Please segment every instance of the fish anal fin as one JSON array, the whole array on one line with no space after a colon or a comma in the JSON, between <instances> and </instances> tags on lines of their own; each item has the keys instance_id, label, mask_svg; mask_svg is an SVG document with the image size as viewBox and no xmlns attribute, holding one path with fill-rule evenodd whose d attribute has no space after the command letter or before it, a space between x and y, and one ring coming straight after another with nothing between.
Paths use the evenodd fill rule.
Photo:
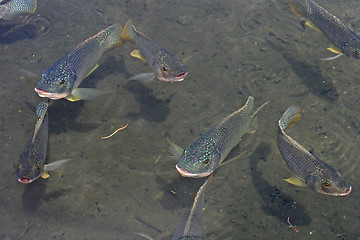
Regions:
<instances>
[{"instance_id":1,"label":"fish anal fin","mask_svg":"<svg viewBox=\"0 0 360 240\"><path fill-rule=\"evenodd\" d=\"M307 186L305 182L296 177L291 177L283 180L291 184L299 187L303 187Z\"/></svg>"},{"instance_id":2,"label":"fish anal fin","mask_svg":"<svg viewBox=\"0 0 360 240\"><path fill-rule=\"evenodd\" d=\"M41 175L42 178L45 179L49 178L50 176L47 171L43 171Z\"/></svg>"},{"instance_id":3,"label":"fish anal fin","mask_svg":"<svg viewBox=\"0 0 360 240\"><path fill-rule=\"evenodd\" d=\"M305 24L311 28L321 33L322 33L322 31L310 21L306 21L306 23Z\"/></svg>"},{"instance_id":4,"label":"fish anal fin","mask_svg":"<svg viewBox=\"0 0 360 240\"><path fill-rule=\"evenodd\" d=\"M342 52L342 50L335 46L331 46L326 49L336 54L341 54Z\"/></svg>"},{"instance_id":5,"label":"fish anal fin","mask_svg":"<svg viewBox=\"0 0 360 240\"><path fill-rule=\"evenodd\" d=\"M143 61L143 62L147 62L145 58L143 56L139 50L134 50L130 53L130 57L131 56L135 58L137 58Z\"/></svg>"}]
</instances>

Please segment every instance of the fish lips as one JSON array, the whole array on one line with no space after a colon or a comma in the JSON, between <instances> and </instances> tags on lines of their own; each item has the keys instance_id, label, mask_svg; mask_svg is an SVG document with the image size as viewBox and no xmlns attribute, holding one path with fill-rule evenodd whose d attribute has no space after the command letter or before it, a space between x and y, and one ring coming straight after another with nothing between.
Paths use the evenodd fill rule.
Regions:
<instances>
[{"instance_id":1,"label":"fish lips","mask_svg":"<svg viewBox=\"0 0 360 240\"><path fill-rule=\"evenodd\" d=\"M177 165L176 164L176 168L180 174L184 177L196 178L200 178L208 176L213 172L196 173L192 173L188 171L183 169Z\"/></svg>"},{"instance_id":2,"label":"fish lips","mask_svg":"<svg viewBox=\"0 0 360 240\"><path fill-rule=\"evenodd\" d=\"M22 178L18 178L18 180L19 182L24 184L28 184L34 181L33 179L26 177L20 177Z\"/></svg>"},{"instance_id":3,"label":"fish lips","mask_svg":"<svg viewBox=\"0 0 360 240\"><path fill-rule=\"evenodd\" d=\"M54 93L44 90L37 88L33 89L37 92L40 97L46 97L53 100L57 100L63 98L64 98L69 94L65 93L60 94L58 93Z\"/></svg>"},{"instance_id":4,"label":"fish lips","mask_svg":"<svg viewBox=\"0 0 360 240\"><path fill-rule=\"evenodd\" d=\"M167 77L161 76L161 75L157 77L159 80L167 82L178 82L183 81L186 76L187 76L188 72L183 72L179 74L174 77Z\"/></svg>"}]
</instances>

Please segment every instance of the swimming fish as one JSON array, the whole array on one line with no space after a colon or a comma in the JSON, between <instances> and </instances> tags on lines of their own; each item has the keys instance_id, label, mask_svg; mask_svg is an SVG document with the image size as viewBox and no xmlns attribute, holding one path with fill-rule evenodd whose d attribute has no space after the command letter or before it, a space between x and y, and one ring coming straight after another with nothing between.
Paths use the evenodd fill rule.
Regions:
<instances>
[{"instance_id":1,"label":"swimming fish","mask_svg":"<svg viewBox=\"0 0 360 240\"><path fill-rule=\"evenodd\" d=\"M204 183L200 188L197 193L192 206L184 216L178 227L175 232L171 239L172 240L200 240L201 238L203 227L203 212L204 194L205 188L209 182L211 182L213 176L211 175Z\"/></svg>"},{"instance_id":2,"label":"swimming fish","mask_svg":"<svg viewBox=\"0 0 360 240\"><path fill-rule=\"evenodd\" d=\"M7 1L5 0L0 2L0 19L7 20L12 20L18 17L25 15L33 14L36 10L37 6L37 1L35 0L13 0Z\"/></svg>"},{"instance_id":3,"label":"swimming fish","mask_svg":"<svg viewBox=\"0 0 360 240\"><path fill-rule=\"evenodd\" d=\"M170 82L183 81L188 73L186 68L180 60L175 56L159 44L151 39L141 32L137 30L129 18L125 26L121 35L122 41L129 41L137 44L141 51L137 50L132 51L130 55L134 57L138 58L149 64L152 69L153 73L145 73L138 74L130 78L129 80L139 80L143 82L148 82L155 78L155 77L162 81Z\"/></svg>"},{"instance_id":4,"label":"swimming fish","mask_svg":"<svg viewBox=\"0 0 360 240\"><path fill-rule=\"evenodd\" d=\"M238 144L245 133L255 133L257 125L257 120L256 116L261 109L270 102L267 102L262 105L252 114L251 113L253 107L254 97L249 96L245 105L241 108L228 116L222 121L214 126L193 143L192 143L188 149L183 150L179 147L173 144L170 147L170 151L176 156L180 158L180 159L176 166L177 169L183 177L197 177L195 178L204 177L210 175L227 156L232 149Z\"/></svg>"},{"instance_id":5,"label":"swimming fish","mask_svg":"<svg viewBox=\"0 0 360 240\"><path fill-rule=\"evenodd\" d=\"M295 14L306 18L311 20L307 22L307 25L323 33L330 41L334 45L326 49L338 54L334 57L322 58L322 60L331 60L336 58L344 54L351 59L360 60L360 36L355 33L350 25L346 26L336 17L320 6L312 0L290 0L290 5L292 10Z\"/></svg>"},{"instance_id":6,"label":"swimming fish","mask_svg":"<svg viewBox=\"0 0 360 240\"><path fill-rule=\"evenodd\" d=\"M62 166L62 164L69 160L69 159L60 160L50 164L45 165L45 160L47 151L48 137L48 117L47 115L48 103L41 102L37 107L36 112L38 119L37 123L33 132L26 144L18 162L16 165L16 169L18 181L25 184L30 183L34 181L41 176L41 177L45 178L49 177L47 171L55 170Z\"/></svg>"},{"instance_id":7,"label":"swimming fish","mask_svg":"<svg viewBox=\"0 0 360 240\"><path fill-rule=\"evenodd\" d=\"M83 99L87 99L99 95L99 92L93 89L85 88L78 88L83 79L89 75L99 66L98 62L102 55L106 52L123 44L120 37L122 30L121 24L114 24L94 36L89 38L76 47L75 49L69 52L55 63L46 71L42 75L40 80L36 86L35 90L40 97L46 97L54 100L64 98L70 101L77 101Z\"/></svg>"},{"instance_id":8,"label":"swimming fish","mask_svg":"<svg viewBox=\"0 0 360 240\"><path fill-rule=\"evenodd\" d=\"M299 107L291 106L284 113L282 117L279 121L278 135L277 137L278 147L281 154L286 163L295 176L284 180L290 183L299 186L308 186L317 192L323 194L338 196L348 195L351 191L352 188L342 175L331 166L316 157L285 133L285 131L289 126L293 126L301 117L300 111Z\"/></svg>"}]
</instances>

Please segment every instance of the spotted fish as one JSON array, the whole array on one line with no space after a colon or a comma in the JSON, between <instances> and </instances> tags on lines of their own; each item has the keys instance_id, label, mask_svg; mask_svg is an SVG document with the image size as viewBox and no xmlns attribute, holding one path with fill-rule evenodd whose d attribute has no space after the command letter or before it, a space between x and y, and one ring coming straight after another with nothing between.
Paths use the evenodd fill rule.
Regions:
<instances>
[{"instance_id":1,"label":"spotted fish","mask_svg":"<svg viewBox=\"0 0 360 240\"><path fill-rule=\"evenodd\" d=\"M0 19L7 20L12 20L19 17L26 15L32 14L36 11L37 5L37 1L35 0L13 0L7 1L5 0L0 2Z\"/></svg>"},{"instance_id":2,"label":"spotted fish","mask_svg":"<svg viewBox=\"0 0 360 240\"><path fill-rule=\"evenodd\" d=\"M181 159L176 166L176 167L182 176L187 177L204 177L210 175L227 156L232 149L238 144L245 133L252 133L256 132L257 122L256 116L259 112L268 102L267 102L262 105L253 113L252 113L254 98L250 96L244 106L227 117L204 134L197 140L193 143L187 149L183 150L175 145L172 145L170 150Z\"/></svg>"},{"instance_id":3,"label":"spotted fish","mask_svg":"<svg viewBox=\"0 0 360 240\"><path fill-rule=\"evenodd\" d=\"M83 42L73 50L69 52L50 67L47 71L43 73L40 80L34 89L40 97L46 97L54 100L64 98L70 101L76 101L90 98L99 94L99 92L93 89L85 88L78 88L83 79L89 75L99 66L98 62L104 53L123 44L120 37L121 36L122 28L119 24L114 24Z\"/></svg>"},{"instance_id":4,"label":"spotted fish","mask_svg":"<svg viewBox=\"0 0 360 240\"><path fill-rule=\"evenodd\" d=\"M351 191L352 188L342 175L331 166L316 157L285 133L285 131L289 126L293 126L301 117L299 107L290 106L284 113L282 117L279 121L278 135L277 137L278 147L281 154L286 163L295 176L284 180L290 183L299 186L308 186L317 192L323 194L338 196L348 195Z\"/></svg>"},{"instance_id":5,"label":"spotted fish","mask_svg":"<svg viewBox=\"0 0 360 240\"><path fill-rule=\"evenodd\" d=\"M332 46L327 49L337 54L335 57L325 58L321 60L330 60L334 59L343 54L352 59L360 60L360 36L355 33L350 25L346 26L336 17L320 6L312 0L290 0L290 5L293 12L297 15L304 17L308 19L307 25L321 32L329 39L333 46Z\"/></svg>"},{"instance_id":6,"label":"spotted fish","mask_svg":"<svg viewBox=\"0 0 360 240\"><path fill-rule=\"evenodd\" d=\"M188 73L186 68L180 60L174 55L168 51L158 43L154 41L141 32L137 30L129 19L122 32L121 37L123 41L128 41L136 43L140 50L136 50L132 51L130 55L134 57L138 58L148 63L152 69L153 73L145 73L138 74L130 78L129 80L139 80L143 82L147 82L151 81L155 77L162 81L170 82L183 81Z\"/></svg>"}]
</instances>

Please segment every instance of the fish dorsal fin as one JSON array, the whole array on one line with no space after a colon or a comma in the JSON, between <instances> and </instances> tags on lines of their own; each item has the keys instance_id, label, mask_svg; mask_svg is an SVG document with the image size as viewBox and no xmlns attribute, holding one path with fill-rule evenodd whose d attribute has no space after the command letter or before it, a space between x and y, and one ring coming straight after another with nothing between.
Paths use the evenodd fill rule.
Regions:
<instances>
[{"instance_id":1,"label":"fish dorsal fin","mask_svg":"<svg viewBox=\"0 0 360 240\"><path fill-rule=\"evenodd\" d=\"M40 128L47 112L48 107L48 103L42 102L40 103L39 103L36 109L36 113L38 118L38 120L35 126L34 132L32 140L32 143L34 143Z\"/></svg>"},{"instance_id":2,"label":"fish dorsal fin","mask_svg":"<svg viewBox=\"0 0 360 240\"><path fill-rule=\"evenodd\" d=\"M137 50L133 50L130 54L130 56L135 57L133 58L137 58L143 61L143 62L147 62L145 58L143 56L140 51L136 49Z\"/></svg>"},{"instance_id":3,"label":"fish dorsal fin","mask_svg":"<svg viewBox=\"0 0 360 240\"><path fill-rule=\"evenodd\" d=\"M310 21L306 21L306 23L305 24L311 28L321 33L323 32L315 25Z\"/></svg>"},{"instance_id":4,"label":"fish dorsal fin","mask_svg":"<svg viewBox=\"0 0 360 240\"><path fill-rule=\"evenodd\" d=\"M306 183L297 177L291 177L283 180L291 184L299 187L303 187L307 186Z\"/></svg>"}]
</instances>

